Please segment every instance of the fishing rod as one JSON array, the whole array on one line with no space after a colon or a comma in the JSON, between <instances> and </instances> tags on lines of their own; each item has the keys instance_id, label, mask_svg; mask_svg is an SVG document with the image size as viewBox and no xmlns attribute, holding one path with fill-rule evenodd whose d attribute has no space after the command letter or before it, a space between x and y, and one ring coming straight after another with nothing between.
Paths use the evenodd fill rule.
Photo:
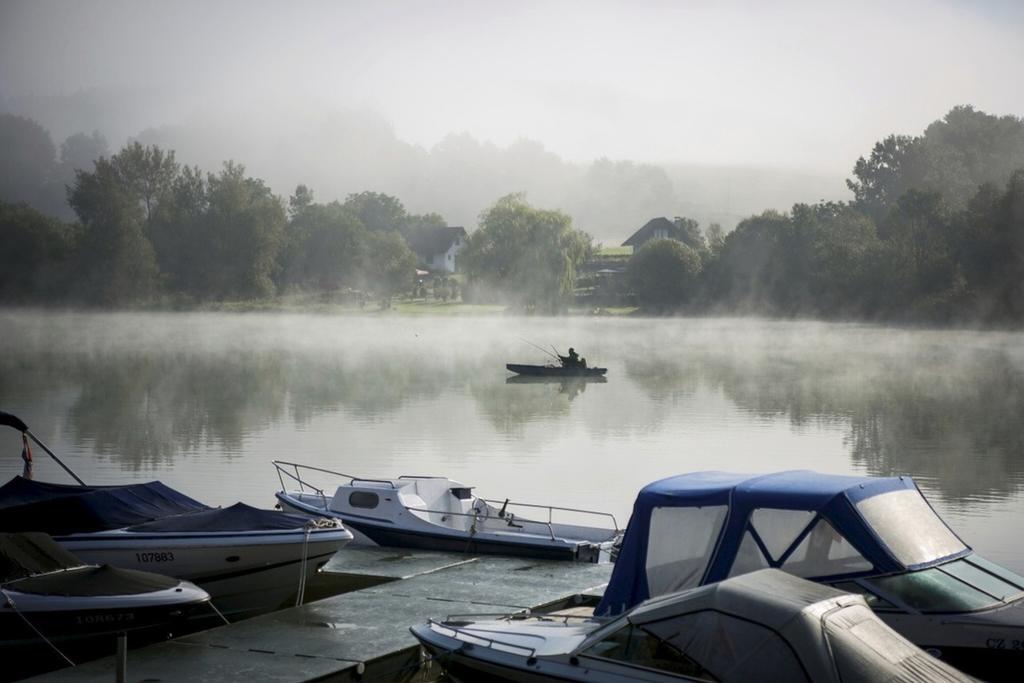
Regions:
<instances>
[{"instance_id":1,"label":"fishing rod","mask_svg":"<svg viewBox=\"0 0 1024 683\"><path fill-rule=\"evenodd\" d=\"M30 431L26 423L16 416L0 410L0 424L11 427L21 432L29 437L51 457L73 478L82 486L86 485L84 481L72 470L65 464L41 441Z\"/></svg>"},{"instance_id":2,"label":"fishing rod","mask_svg":"<svg viewBox=\"0 0 1024 683\"><path fill-rule=\"evenodd\" d=\"M561 357L557 353L553 354L542 347L535 344L525 339L520 338L520 340L539 350L548 355L553 357L561 362Z\"/></svg>"}]
</instances>

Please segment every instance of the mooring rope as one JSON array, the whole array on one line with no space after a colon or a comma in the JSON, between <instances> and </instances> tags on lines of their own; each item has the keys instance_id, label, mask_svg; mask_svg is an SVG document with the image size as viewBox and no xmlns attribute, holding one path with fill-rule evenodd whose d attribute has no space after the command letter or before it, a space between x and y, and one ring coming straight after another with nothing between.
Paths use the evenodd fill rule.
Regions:
<instances>
[{"instance_id":1,"label":"mooring rope","mask_svg":"<svg viewBox=\"0 0 1024 683\"><path fill-rule=\"evenodd\" d=\"M302 560L300 564L300 574L297 592L297 596L295 606L300 606L303 602L306 583L306 570L308 562L308 542L313 528L313 524L307 524L305 528L302 555Z\"/></svg>"},{"instance_id":2,"label":"mooring rope","mask_svg":"<svg viewBox=\"0 0 1024 683\"><path fill-rule=\"evenodd\" d=\"M225 624L229 624L231 623L216 606L211 599L208 604L211 608L216 614L218 616L222 619Z\"/></svg>"},{"instance_id":3,"label":"mooring rope","mask_svg":"<svg viewBox=\"0 0 1024 683\"><path fill-rule=\"evenodd\" d=\"M6 589L0 587L0 591L14 610L37 635L71 666L75 666L75 663L68 657L53 643L37 628L31 622L18 608L16 603L9 594Z\"/></svg>"}]
</instances>

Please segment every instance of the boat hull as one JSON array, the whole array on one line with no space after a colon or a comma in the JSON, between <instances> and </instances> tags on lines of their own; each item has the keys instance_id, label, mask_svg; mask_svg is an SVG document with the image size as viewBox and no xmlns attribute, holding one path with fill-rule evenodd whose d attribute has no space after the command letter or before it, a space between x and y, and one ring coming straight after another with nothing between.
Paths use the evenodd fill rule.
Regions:
<instances>
[{"instance_id":1,"label":"boat hull","mask_svg":"<svg viewBox=\"0 0 1024 683\"><path fill-rule=\"evenodd\" d=\"M981 680L996 683L1019 681L1024 661L1024 650L1011 650L1015 641L1020 648L1022 640L1013 641L997 640L985 648L959 647L946 647L942 648L922 646L926 651L938 653L942 661Z\"/></svg>"},{"instance_id":2,"label":"boat hull","mask_svg":"<svg viewBox=\"0 0 1024 683\"><path fill-rule=\"evenodd\" d=\"M4 587L4 594L0 596L0 656L4 657L5 666L0 679L11 680L33 675L67 665L67 661L52 648L56 648L73 662L78 663L114 652L118 635L126 634L130 646L159 641L194 630L191 620L212 616L208 594L190 583L180 582L176 587L139 594L78 596L48 595L20 592L14 582Z\"/></svg>"},{"instance_id":3,"label":"boat hull","mask_svg":"<svg viewBox=\"0 0 1024 683\"><path fill-rule=\"evenodd\" d=\"M317 516L330 515L340 520L350 529L372 544L383 546L476 554L490 554L552 560L569 561L579 560L596 562L600 560L600 544L595 544L546 538L535 536L528 539L518 534L479 533L474 535L457 531L433 530L424 523L420 529L396 524L389 520L378 520L350 515L334 509L327 509L302 502L279 491L276 495L283 510Z\"/></svg>"},{"instance_id":4,"label":"boat hull","mask_svg":"<svg viewBox=\"0 0 1024 683\"><path fill-rule=\"evenodd\" d=\"M208 592L216 608L230 618L242 618L277 609L296 593L302 575L307 581L342 547L353 538L346 529L313 529L307 543L303 530L234 533L230 532L143 534L119 531L56 537L56 541L87 562L156 572L192 581Z\"/></svg>"},{"instance_id":5,"label":"boat hull","mask_svg":"<svg viewBox=\"0 0 1024 683\"><path fill-rule=\"evenodd\" d=\"M188 616L197 611L206 611L209 598L206 593L183 582L176 589L126 596L93 596L89 597L45 596L20 593L12 588L6 588L3 602L5 607L0 614L5 647L34 644L40 639L26 623L25 619L54 643L80 642L95 638L112 638L121 633L156 628L172 633L176 625L184 626ZM12 603L16 606L16 610L7 606Z\"/></svg>"},{"instance_id":6,"label":"boat hull","mask_svg":"<svg viewBox=\"0 0 1024 683\"><path fill-rule=\"evenodd\" d=\"M524 376L545 377L598 377L606 374L608 368L601 368L597 367L589 368L570 368L555 366L547 366L512 364L506 364L507 370Z\"/></svg>"},{"instance_id":7,"label":"boat hull","mask_svg":"<svg viewBox=\"0 0 1024 683\"><path fill-rule=\"evenodd\" d=\"M576 558L575 548L564 546L556 546L526 545L522 543L501 542L413 531L389 526L377 525L360 522L345 522L349 527L358 531L374 543L381 546L402 547L413 549L458 552L470 554L492 554L554 560L570 561Z\"/></svg>"},{"instance_id":8,"label":"boat hull","mask_svg":"<svg viewBox=\"0 0 1024 683\"><path fill-rule=\"evenodd\" d=\"M464 655L432 652L442 663L447 678L458 683L469 683L486 680L492 683L550 683L554 681L593 681L597 683L621 682L622 678L596 678L587 670L581 671L581 677L567 677L551 673L535 673L527 667L515 668L473 659Z\"/></svg>"},{"instance_id":9,"label":"boat hull","mask_svg":"<svg viewBox=\"0 0 1024 683\"><path fill-rule=\"evenodd\" d=\"M1020 680L1020 672L1024 662L1024 638L1019 616L1024 612L1024 601L1006 607L963 614L925 614L909 615L879 611L878 616L889 626L909 640L939 659L979 679L991 682Z\"/></svg>"}]
</instances>

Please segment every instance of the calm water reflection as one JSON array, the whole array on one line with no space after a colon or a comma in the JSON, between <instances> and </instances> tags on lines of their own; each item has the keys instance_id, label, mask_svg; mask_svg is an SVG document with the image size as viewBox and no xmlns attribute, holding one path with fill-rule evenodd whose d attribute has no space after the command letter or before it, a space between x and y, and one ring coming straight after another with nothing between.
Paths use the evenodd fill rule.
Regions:
<instances>
[{"instance_id":1,"label":"calm water reflection","mask_svg":"<svg viewBox=\"0 0 1024 683\"><path fill-rule=\"evenodd\" d=\"M18 414L89 482L106 483L158 478L206 502L270 505L277 480L269 461L278 457L368 476L442 473L475 485L484 495L611 510L625 523L636 489L653 479L697 468L756 472L800 467L832 472L914 475L943 515L979 550L1019 571L1024 570L1024 550L1016 543L1024 518L1024 334L912 331L857 325L720 320L351 317L281 314L69 314L0 312L0 408ZM507 383L504 362L543 362L544 356L522 340L580 348L592 363L609 367L608 383ZM2 480L20 471L19 438L10 430L0 436ZM56 467L37 456L37 478L65 481Z\"/></svg>"}]
</instances>

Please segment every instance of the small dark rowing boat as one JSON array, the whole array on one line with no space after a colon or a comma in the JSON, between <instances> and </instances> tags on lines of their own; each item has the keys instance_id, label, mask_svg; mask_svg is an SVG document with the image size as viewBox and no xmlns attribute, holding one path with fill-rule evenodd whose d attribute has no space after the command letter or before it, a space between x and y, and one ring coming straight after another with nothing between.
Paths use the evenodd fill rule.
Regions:
<instances>
[{"instance_id":1,"label":"small dark rowing boat","mask_svg":"<svg viewBox=\"0 0 1024 683\"><path fill-rule=\"evenodd\" d=\"M561 384L563 388L570 387L580 386L588 384L605 384L609 380L604 376L536 376L515 374L505 378L505 384Z\"/></svg>"},{"instance_id":2,"label":"small dark rowing boat","mask_svg":"<svg viewBox=\"0 0 1024 683\"><path fill-rule=\"evenodd\" d=\"M543 377L593 377L602 376L607 372L607 368L593 367L569 367L550 365L540 366L536 365L506 364L507 370L521 375Z\"/></svg>"}]
</instances>

